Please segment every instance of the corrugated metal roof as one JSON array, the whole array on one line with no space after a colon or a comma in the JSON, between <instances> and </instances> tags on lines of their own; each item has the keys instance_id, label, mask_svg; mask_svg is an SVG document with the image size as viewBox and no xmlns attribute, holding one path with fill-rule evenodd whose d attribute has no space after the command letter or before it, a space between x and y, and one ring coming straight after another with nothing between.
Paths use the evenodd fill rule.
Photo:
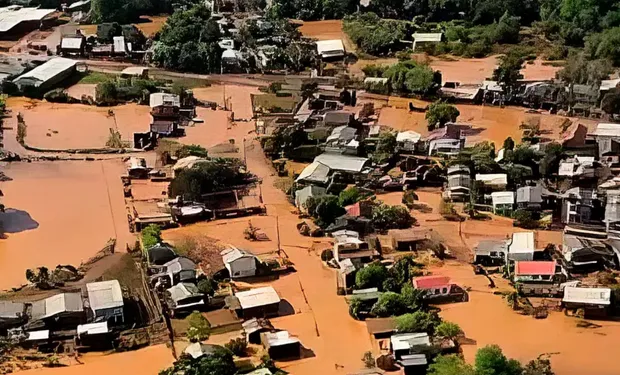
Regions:
<instances>
[{"instance_id":1,"label":"corrugated metal roof","mask_svg":"<svg viewBox=\"0 0 620 375\"><path fill-rule=\"evenodd\" d=\"M449 285L450 283L450 278L446 276L436 275L426 276L416 277L412 279L413 286L418 289L427 289L436 288Z\"/></svg>"},{"instance_id":2,"label":"corrugated metal roof","mask_svg":"<svg viewBox=\"0 0 620 375\"><path fill-rule=\"evenodd\" d=\"M356 172L358 173L362 171L364 167L368 164L369 160L368 158L350 156L335 154L324 153L315 157L314 162L318 162L325 165L333 170L339 171Z\"/></svg>"},{"instance_id":3,"label":"corrugated metal roof","mask_svg":"<svg viewBox=\"0 0 620 375\"><path fill-rule=\"evenodd\" d=\"M206 354L214 353L217 349L221 348L221 346L210 344L205 344L198 342L197 343L193 343L188 346L184 351L184 353L189 355L193 358L196 359Z\"/></svg>"},{"instance_id":4,"label":"corrugated metal roof","mask_svg":"<svg viewBox=\"0 0 620 375\"><path fill-rule=\"evenodd\" d=\"M13 82L19 84L19 80L30 79L38 82L34 86L38 86L73 67L77 64L77 61L60 57L56 57L18 77Z\"/></svg>"},{"instance_id":5,"label":"corrugated metal roof","mask_svg":"<svg viewBox=\"0 0 620 375\"><path fill-rule=\"evenodd\" d=\"M296 180L296 182L307 180L307 181L312 182L326 183L328 180L328 176L330 172L330 168L326 165L322 163L315 161L306 167L300 174Z\"/></svg>"},{"instance_id":6,"label":"corrugated metal roof","mask_svg":"<svg viewBox=\"0 0 620 375\"><path fill-rule=\"evenodd\" d=\"M599 305L611 305L611 288L597 288L575 287L570 287L566 286L564 290L563 302L588 304Z\"/></svg>"},{"instance_id":7,"label":"corrugated metal roof","mask_svg":"<svg viewBox=\"0 0 620 375\"><path fill-rule=\"evenodd\" d=\"M40 20L56 11L52 9L24 8L18 6L10 6L6 7L0 8L0 33L7 32L22 22L29 21L35 21Z\"/></svg>"},{"instance_id":8,"label":"corrugated metal roof","mask_svg":"<svg viewBox=\"0 0 620 375\"><path fill-rule=\"evenodd\" d=\"M391 336L390 340L392 346L392 350L408 350L415 346L430 346L430 339L427 333L407 333L405 334L399 334Z\"/></svg>"},{"instance_id":9,"label":"corrugated metal roof","mask_svg":"<svg viewBox=\"0 0 620 375\"><path fill-rule=\"evenodd\" d=\"M179 95L172 94L168 93L154 93L150 95L149 100L149 104L151 108L158 107L156 106L166 105L171 106L180 107L180 99Z\"/></svg>"},{"instance_id":10,"label":"corrugated metal roof","mask_svg":"<svg viewBox=\"0 0 620 375\"><path fill-rule=\"evenodd\" d=\"M414 33L413 36L415 42L441 42L443 34L441 33Z\"/></svg>"},{"instance_id":11,"label":"corrugated metal roof","mask_svg":"<svg viewBox=\"0 0 620 375\"><path fill-rule=\"evenodd\" d=\"M177 302L189 297L203 295L199 291L195 284L188 283L179 283L166 290L170 293L172 301Z\"/></svg>"},{"instance_id":12,"label":"corrugated metal roof","mask_svg":"<svg viewBox=\"0 0 620 375\"><path fill-rule=\"evenodd\" d=\"M20 303L9 301L0 301L0 319L15 319L20 317L24 312L25 307L24 303Z\"/></svg>"},{"instance_id":13,"label":"corrugated metal roof","mask_svg":"<svg viewBox=\"0 0 620 375\"><path fill-rule=\"evenodd\" d=\"M418 133L414 131L406 131L402 132L399 132L396 137L396 141L399 142L410 142L415 143L419 142L421 138L421 134Z\"/></svg>"},{"instance_id":14,"label":"corrugated metal roof","mask_svg":"<svg viewBox=\"0 0 620 375\"><path fill-rule=\"evenodd\" d=\"M385 84L389 81L388 80L387 78L377 77L367 77L364 79L364 83L367 84Z\"/></svg>"},{"instance_id":15,"label":"corrugated metal roof","mask_svg":"<svg viewBox=\"0 0 620 375\"><path fill-rule=\"evenodd\" d=\"M32 316L33 320L45 319L66 312L79 312L83 311L83 303L81 293L62 293L33 303L32 310Z\"/></svg>"},{"instance_id":16,"label":"corrugated metal roof","mask_svg":"<svg viewBox=\"0 0 620 375\"><path fill-rule=\"evenodd\" d=\"M515 275L519 276L522 275L555 275L556 261L516 261L515 264Z\"/></svg>"},{"instance_id":17,"label":"corrugated metal roof","mask_svg":"<svg viewBox=\"0 0 620 375\"><path fill-rule=\"evenodd\" d=\"M620 84L620 79L612 79L610 80L602 80L601 83L599 90L602 91L606 91L617 88Z\"/></svg>"},{"instance_id":18,"label":"corrugated metal roof","mask_svg":"<svg viewBox=\"0 0 620 375\"><path fill-rule=\"evenodd\" d=\"M148 67L129 67L124 69L121 73L123 75L131 75L140 76L142 75L149 70Z\"/></svg>"},{"instance_id":19,"label":"corrugated metal roof","mask_svg":"<svg viewBox=\"0 0 620 375\"><path fill-rule=\"evenodd\" d=\"M495 192L491 193L492 203L494 207L498 205L501 205L514 204L515 200L514 192L508 191L504 191L502 192Z\"/></svg>"},{"instance_id":20,"label":"corrugated metal roof","mask_svg":"<svg viewBox=\"0 0 620 375\"><path fill-rule=\"evenodd\" d=\"M26 340L28 341L45 340L49 339L49 335L50 331L48 330L41 330L39 331L34 331L28 332L28 337Z\"/></svg>"},{"instance_id":21,"label":"corrugated metal roof","mask_svg":"<svg viewBox=\"0 0 620 375\"><path fill-rule=\"evenodd\" d=\"M124 36L116 36L114 37L113 38L113 51L117 53L122 53L126 52L126 49L125 40Z\"/></svg>"},{"instance_id":22,"label":"corrugated metal roof","mask_svg":"<svg viewBox=\"0 0 620 375\"><path fill-rule=\"evenodd\" d=\"M123 297L120 284L117 280L109 280L111 281L106 281L91 283L87 283L87 290L91 309L94 311L104 309L123 307Z\"/></svg>"},{"instance_id":23,"label":"corrugated metal roof","mask_svg":"<svg viewBox=\"0 0 620 375\"><path fill-rule=\"evenodd\" d=\"M519 232L513 233L511 242L509 245L509 253L525 253L534 252L535 249L534 232Z\"/></svg>"},{"instance_id":24,"label":"corrugated metal roof","mask_svg":"<svg viewBox=\"0 0 620 375\"><path fill-rule=\"evenodd\" d=\"M191 259L184 257L178 257L168 262L164 265L167 271L173 273L178 273L178 272L191 270L192 271L196 270L196 265Z\"/></svg>"},{"instance_id":25,"label":"corrugated metal roof","mask_svg":"<svg viewBox=\"0 0 620 375\"><path fill-rule=\"evenodd\" d=\"M298 208L302 208L303 206L310 197L316 197L321 196L326 194L326 189L315 185L310 185L302 189L295 191L295 203Z\"/></svg>"},{"instance_id":26,"label":"corrugated metal roof","mask_svg":"<svg viewBox=\"0 0 620 375\"><path fill-rule=\"evenodd\" d=\"M400 364L405 367L418 366L424 366L428 364L428 362L425 354L412 354L408 355L403 355L399 361Z\"/></svg>"},{"instance_id":27,"label":"corrugated metal roof","mask_svg":"<svg viewBox=\"0 0 620 375\"><path fill-rule=\"evenodd\" d=\"M527 187L522 187L517 190L517 203L542 203L542 186L525 186Z\"/></svg>"},{"instance_id":28,"label":"corrugated metal roof","mask_svg":"<svg viewBox=\"0 0 620 375\"><path fill-rule=\"evenodd\" d=\"M270 286L266 287L263 287L241 292L237 292L235 295L238 299L242 309L246 309L256 307L269 305L276 304L280 302L280 298L274 288Z\"/></svg>"}]
</instances>

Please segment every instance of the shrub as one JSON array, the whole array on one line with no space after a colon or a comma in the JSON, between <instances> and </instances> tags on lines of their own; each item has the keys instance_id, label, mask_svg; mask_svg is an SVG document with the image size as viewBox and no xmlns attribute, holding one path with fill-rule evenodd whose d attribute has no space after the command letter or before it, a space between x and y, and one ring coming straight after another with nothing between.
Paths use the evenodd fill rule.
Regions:
<instances>
[{"instance_id":1,"label":"shrub","mask_svg":"<svg viewBox=\"0 0 620 375\"><path fill-rule=\"evenodd\" d=\"M150 224L141 231L144 249L148 249L152 247L161 242L161 229L158 225L154 224Z\"/></svg>"},{"instance_id":2,"label":"shrub","mask_svg":"<svg viewBox=\"0 0 620 375\"><path fill-rule=\"evenodd\" d=\"M208 158L208 150L203 147L199 145L191 144L193 145L184 145L175 151L175 155L178 159L183 158L190 156L194 156L202 158Z\"/></svg>"},{"instance_id":3,"label":"shrub","mask_svg":"<svg viewBox=\"0 0 620 375\"><path fill-rule=\"evenodd\" d=\"M199 281L197 285L199 292L203 294L212 296L214 293L217 286L217 283L213 280L209 278L207 278Z\"/></svg>"},{"instance_id":4,"label":"shrub","mask_svg":"<svg viewBox=\"0 0 620 375\"><path fill-rule=\"evenodd\" d=\"M463 333L463 332L459 325L455 323L449 322L442 322L436 327L435 332L436 335L450 340L454 340Z\"/></svg>"},{"instance_id":5,"label":"shrub","mask_svg":"<svg viewBox=\"0 0 620 375\"><path fill-rule=\"evenodd\" d=\"M392 206L384 204L379 205L374 207L372 213L372 221L373 225L377 230L400 229L408 228L415 224L416 220L412 217L407 208L400 206Z\"/></svg>"},{"instance_id":6,"label":"shrub","mask_svg":"<svg viewBox=\"0 0 620 375\"><path fill-rule=\"evenodd\" d=\"M426 332L430 334L434 333L435 329L440 323L441 320L437 314L432 312L426 312L421 310L413 313L406 314L396 317L396 326L399 333L405 333Z\"/></svg>"},{"instance_id":7,"label":"shrub","mask_svg":"<svg viewBox=\"0 0 620 375\"><path fill-rule=\"evenodd\" d=\"M514 220L513 225L519 227L526 229L535 229L539 227L539 221L535 219L532 212L527 210L519 209L513 213Z\"/></svg>"},{"instance_id":8,"label":"shrub","mask_svg":"<svg viewBox=\"0 0 620 375\"><path fill-rule=\"evenodd\" d=\"M384 292L379 298L379 299L372 308L371 313L378 317L386 317L400 315L406 312L406 306L401 295L393 292Z\"/></svg>"},{"instance_id":9,"label":"shrub","mask_svg":"<svg viewBox=\"0 0 620 375\"><path fill-rule=\"evenodd\" d=\"M192 342L199 342L207 339L210 335L210 325L208 321L200 312L194 311L186 318L189 327L187 331L187 335L188 339Z\"/></svg>"},{"instance_id":10,"label":"shrub","mask_svg":"<svg viewBox=\"0 0 620 375\"><path fill-rule=\"evenodd\" d=\"M433 130L436 126L442 127L449 122L455 122L460 114L459 110L453 105L445 103L439 102L435 102L430 105L425 117L427 121L429 130Z\"/></svg>"},{"instance_id":11,"label":"shrub","mask_svg":"<svg viewBox=\"0 0 620 375\"><path fill-rule=\"evenodd\" d=\"M361 195L361 193L359 189L355 186L353 186L342 191L339 195L339 202L340 206L347 206L355 203L360 199Z\"/></svg>"},{"instance_id":12,"label":"shrub","mask_svg":"<svg viewBox=\"0 0 620 375\"><path fill-rule=\"evenodd\" d=\"M247 343L246 338L243 337L239 338L232 339L227 343L225 345L226 348L230 350L233 354L237 356L242 357L247 355Z\"/></svg>"},{"instance_id":13,"label":"shrub","mask_svg":"<svg viewBox=\"0 0 620 375\"><path fill-rule=\"evenodd\" d=\"M372 288L375 287L381 289L385 280L386 280L388 276L388 272L385 266L379 263L373 263L359 270L356 274L356 285L358 289Z\"/></svg>"}]
</instances>

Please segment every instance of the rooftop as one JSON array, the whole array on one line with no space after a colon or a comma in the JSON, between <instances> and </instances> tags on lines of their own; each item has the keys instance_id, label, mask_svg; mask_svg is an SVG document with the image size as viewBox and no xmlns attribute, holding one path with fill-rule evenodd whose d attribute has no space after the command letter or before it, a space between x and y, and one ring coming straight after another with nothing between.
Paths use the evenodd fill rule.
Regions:
<instances>
[{"instance_id":1,"label":"rooftop","mask_svg":"<svg viewBox=\"0 0 620 375\"><path fill-rule=\"evenodd\" d=\"M475 178L476 181L480 181L487 185L506 185L507 183L507 175L505 174L477 174L476 173Z\"/></svg>"},{"instance_id":2,"label":"rooftop","mask_svg":"<svg viewBox=\"0 0 620 375\"><path fill-rule=\"evenodd\" d=\"M324 164L319 162L315 161L303 169L296 181L301 181L306 180L312 182L326 183L328 180L328 176L330 172L330 168Z\"/></svg>"},{"instance_id":3,"label":"rooftop","mask_svg":"<svg viewBox=\"0 0 620 375\"><path fill-rule=\"evenodd\" d=\"M13 302L9 301L0 301L0 319L14 319L18 318L23 314L26 306L22 303Z\"/></svg>"},{"instance_id":4,"label":"rooftop","mask_svg":"<svg viewBox=\"0 0 620 375\"><path fill-rule=\"evenodd\" d=\"M87 290L91 309L94 311L98 310L122 307L124 305L122 292L118 280L110 280L101 282L89 283L87 285Z\"/></svg>"},{"instance_id":5,"label":"rooftop","mask_svg":"<svg viewBox=\"0 0 620 375\"><path fill-rule=\"evenodd\" d=\"M274 304L278 304L280 302L280 298L274 288L270 286L266 287L263 287L241 292L237 292L235 295L239 301L240 305L242 309L246 309Z\"/></svg>"},{"instance_id":6,"label":"rooftop","mask_svg":"<svg viewBox=\"0 0 620 375\"><path fill-rule=\"evenodd\" d=\"M150 95L149 100L149 104L151 108L163 105L173 106L178 107L180 106L180 98L178 95L167 93L154 93Z\"/></svg>"},{"instance_id":7,"label":"rooftop","mask_svg":"<svg viewBox=\"0 0 620 375\"><path fill-rule=\"evenodd\" d=\"M515 275L554 275L556 267L556 261L517 261L515 264Z\"/></svg>"},{"instance_id":8,"label":"rooftop","mask_svg":"<svg viewBox=\"0 0 620 375\"><path fill-rule=\"evenodd\" d=\"M446 276L436 275L426 276L416 277L412 279L413 286L418 289L429 289L446 286L450 284L450 278Z\"/></svg>"},{"instance_id":9,"label":"rooftop","mask_svg":"<svg viewBox=\"0 0 620 375\"><path fill-rule=\"evenodd\" d=\"M267 332L260 334L263 338L263 343L268 347L274 347L300 343L300 341L298 338L292 337L288 331L280 331L276 332Z\"/></svg>"},{"instance_id":10,"label":"rooftop","mask_svg":"<svg viewBox=\"0 0 620 375\"><path fill-rule=\"evenodd\" d=\"M341 52L341 54L344 54L345 49L341 39L336 39L334 40L329 40L317 41L316 44L317 48L317 52L321 55L329 54L331 52Z\"/></svg>"},{"instance_id":11,"label":"rooftop","mask_svg":"<svg viewBox=\"0 0 620 375\"><path fill-rule=\"evenodd\" d=\"M514 204L515 199L514 192L510 191L504 191L500 192L495 192L491 193L492 202L493 206L509 204Z\"/></svg>"},{"instance_id":12,"label":"rooftop","mask_svg":"<svg viewBox=\"0 0 620 375\"><path fill-rule=\"evenodd\" d=\"M219 254L222 255L222 259L225 264L231 263L239 259L247 257L252 257L252 258L256 257L252 254L245 251L232 246L229 248L224 250Z\"/></svg>"},{"instance_id":13,"label":"rooftop","mask_svg":"<svg viewBox=\"0 0 620 375\"><path fill-rule=\"evenodd\" d=\"M509 245L509 253L525 253L534 252L535 248L534 232L518 232L512 234L512 239Z\"/></svg>"},{"instance_id":14,"label":"rooftop","mask_svg":"<svg viewBox=\"0 0 620 375\"><path fill-rule=\"evenodd\" d=\"M599 123L596 128L594 132L592 134L596 136L611 137L620 137L620 124L608 123Z\"/></svg>"},{"instance_id":15,"label":"rooftop","mask_svg":"<svg viewBox=\"0 0 620 375\"><path fill-rule=\"evenodd\" d=\"M32 304L32 316L33 320L45 319L66 312L83 312L83 303L81 293L61 293L45 299L43 300L37 301Z\"/></svg>"},{"instance_id":16,"label":"rooftop","mask_svg":"<svg viewBox=\"0 0 620 375\"><path fill-rule=\"evenodd\" d=\"M17 82L23 79L31 79L37 81L39 85L47 81L61 73L73 67L77 64L77 61L61 57L57 57L50 60L26 73L16 78L13 82Z\"/></svg>"},{"instance_id":17,"label":"rooftop","mask_svg":"<svg viewBox=\"0 0 620 375\"><path fill-rule=\"evenodd\" d=\"M361 157L348 156L337 154L324 153L315 157L314 162L318 162L325 165L333 170L341 171L354 172L358 173L362 171L369 161L369 159Z\"/></svg>"},{"instance_id":18,"label":"rooftop","mask_svg":"<svg viewBox=\"0 0 620 375\"><path fill-rule=\"evenodd\" d=\"M441 42L442 40L443 33L415 33L414 32L413 37L416 42Z\"/></svg>"},{"instance_id":19,"label":"rooftop","mask_svg":"<svg viewBox=\"0 0 620 375\"><path fill-rule=\"evenodd\" d=\"M427 333L414 333L398 334L391 336L390 340L391 342L392 350L396 351L399 350L408 350L416 346L430 346L430 339Z\"/></svg>"},{"instance_id":20,"label":"rooftop","mask_svg":"<svg viewBox=\"0 0 620 375\"><path fill-rule=\"evenodd\" d=\"M199 291L195 284L188 283L179 283L166 290L170 293L171 298L174 302L178 302L190 297L196 296L200 296L202 295Z\"/></svg>"},{"instance_id":21,"label":"rooftop","mask_svg":"<svg viewBox=\"0 0 620 375\"><path fill-rule=\"evenodd\" d=\"M575 287L566 286L564 290L563 302L587 304L604 305L611 305L611 288L597 288Z\"/></svg>"},{"instance_id":22,"label":"rooftop","mask_svg":"<svg viewBox=\"0 0 620 375\"><path fill-rule=\"evenodd\" d=\"M4 7L0 8L0 32L4 33L9 31L14 27L21 23L21 22L41 20L56 11L53 9L23 8L20 6L13 5L13 6Z\"/></svg>"}]
</instances>

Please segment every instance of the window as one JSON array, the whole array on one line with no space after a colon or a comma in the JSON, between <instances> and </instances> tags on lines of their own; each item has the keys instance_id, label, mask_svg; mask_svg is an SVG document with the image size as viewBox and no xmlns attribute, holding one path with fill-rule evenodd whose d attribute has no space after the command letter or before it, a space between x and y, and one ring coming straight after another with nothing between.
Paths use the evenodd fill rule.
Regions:
<instances>
[{"instance_id":1,"label":"window","mask_svg":"<svg viewBox=\"0 0 620 375\"><path fill-rule=\"evenodd\" d=\"M435 289L434 292L434 294L440 294L440 289Z\"/></svg>"},{"instance_id":2,"label":"window","mask_svg":"<svg viewBox=\"0 0 620 375\"><path fill-rule=\"evenodd\" d=\"M491 257L495 257L499 254L495 251L491 251L490 254Z\"/></svg>"},{"instance_id":3,"label":"window","mask_svg":"<svg viewBox=\"0 0 620 375\"><path fill-rule=\"evenodd\" d=\"M448 288L443 288L441 292L443 294L447 294L448 292Z\"/></svg>"}]
</instances>

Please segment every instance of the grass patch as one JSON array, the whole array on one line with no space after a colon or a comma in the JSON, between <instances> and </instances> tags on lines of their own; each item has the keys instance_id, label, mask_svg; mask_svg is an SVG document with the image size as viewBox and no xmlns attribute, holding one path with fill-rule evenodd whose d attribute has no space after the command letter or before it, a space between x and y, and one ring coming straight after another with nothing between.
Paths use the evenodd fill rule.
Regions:
<instances>
[{"instance_id":1,"label":"grass patch","mask_svg":"<svg viewBox=\"0 0 620 375\"><path fill-rule=\"evenodd\" d=\"M96 84L108 81L113 79L117 76L109 74L98 72L89 72L83 77L82 78L78 83L83 84Z\"/></svg>"}]
</instances>

